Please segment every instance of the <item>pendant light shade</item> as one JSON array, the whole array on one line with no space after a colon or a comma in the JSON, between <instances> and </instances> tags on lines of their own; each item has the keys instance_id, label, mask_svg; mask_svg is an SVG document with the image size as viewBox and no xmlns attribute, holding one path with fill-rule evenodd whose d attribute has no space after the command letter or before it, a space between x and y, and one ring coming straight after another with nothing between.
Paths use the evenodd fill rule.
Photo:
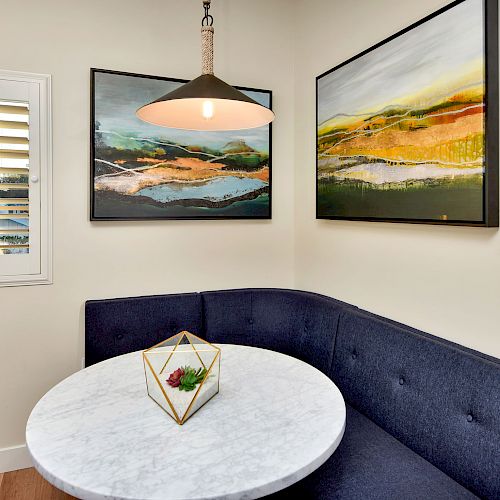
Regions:
<instances>
[{"instance_id":1,"label":"pendant light shade","mask_svg":"<svg viewBox=\"0 0 500 500\"><path fill-rule=\"evenodd\" d=\"M161 126L182 129L210 131L219 130L225 130L248 129L262 126L271 122L274 118L273 112L215 76L210 74L204 74L164 96L140 108L137 112L137 116L144 121Z\"/></svg>"},{"instance_id":2,"label":"pendant light shade","mask_svg":"<svg viewBox=\"0 0 500 500\"><path fill-rule=\"evenodd\" d=\"M207 13L210 6L210 0L203 0L205 15L202 22L202 60L203 74L173 91L138 109L136 113L141 120L156 125L172 128L191 130L212 131L234 130L256 128L270 123L274 118L274 113L268 108L260 104L243 93L218 78L213 73L213 18Z\"/></svg>"}]
</instances>

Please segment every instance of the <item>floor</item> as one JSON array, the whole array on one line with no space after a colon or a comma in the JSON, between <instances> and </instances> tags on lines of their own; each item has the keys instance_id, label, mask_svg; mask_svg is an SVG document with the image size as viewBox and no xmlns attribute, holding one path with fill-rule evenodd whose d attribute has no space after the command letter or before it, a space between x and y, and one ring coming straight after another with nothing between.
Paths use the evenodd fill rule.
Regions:
<instances>
[{"instance_id":1,"label":"floor","mask_svg":"<svg viewBox=\"0 0 500 500\"><path fill-rule=\"evenodd\" d=\"M30 468L4 473L0 473L0 500L71 500L75 498L70 496L54 487L40 476L34 468Z\"/></svg>"}]
</instances>

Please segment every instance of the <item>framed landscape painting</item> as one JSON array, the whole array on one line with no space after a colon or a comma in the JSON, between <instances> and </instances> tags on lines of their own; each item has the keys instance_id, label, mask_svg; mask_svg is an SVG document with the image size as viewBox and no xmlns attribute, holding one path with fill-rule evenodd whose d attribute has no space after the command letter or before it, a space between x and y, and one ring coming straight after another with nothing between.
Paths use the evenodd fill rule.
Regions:
<instances>
[{"instance_id":1,"label":"framed landscape painting","mask_svg":"<svg viewBox=\"0 0 500 500\"><path fill-rule=\"evenodd\" d=\"M139 107L173 90L187 81L183 80L96 69L91 69L91 220L209 219L271 219L271 125L249 130L214 132L190 131L166 128L148 124L138 119L134 113ZM238 87L242 91L264 106L271 107L272 91Z\"/></svg>"},{"instance_id":2,"label":"framed landscape painting","mask_svg":"<svg viewBox=\"0 0 500 500\"><path fill-rule=\"evenodd\" d=\"M440 10L325 73L317 77L317 175L316 218L484 226L498 226L498 0L461 0L452 3Z\"/></svg>"}]
</instances>

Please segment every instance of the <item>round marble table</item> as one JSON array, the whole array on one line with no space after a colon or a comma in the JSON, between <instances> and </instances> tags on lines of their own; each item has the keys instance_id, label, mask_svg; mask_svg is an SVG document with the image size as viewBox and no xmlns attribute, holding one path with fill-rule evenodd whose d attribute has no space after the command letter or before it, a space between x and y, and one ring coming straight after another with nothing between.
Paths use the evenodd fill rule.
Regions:
<instances>
[{"instance_id":1,"label":"round marble table","mask_svg":"<svg viewBox=\"0 0 500 500\"><path fill-rule=\"evenodd\" d=\"M73 374L50 390L35 406L27 423L26 441L35 466L44 478L60 489L81 499L254 499L278 491L302 479L324 463L336 449L343 436L346 412L343 397L332 381L315 368L294 358L268 350L234 345L220 345L222 350L220 384L220 392L180 427L147 395L141 351L110 359Z\"/></svg>"}]
</instances>

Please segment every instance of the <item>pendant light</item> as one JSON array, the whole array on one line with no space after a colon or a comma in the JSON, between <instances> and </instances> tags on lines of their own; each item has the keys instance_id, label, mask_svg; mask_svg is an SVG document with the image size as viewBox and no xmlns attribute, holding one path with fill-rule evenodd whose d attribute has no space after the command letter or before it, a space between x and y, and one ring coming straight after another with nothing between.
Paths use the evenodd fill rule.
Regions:
<instances>
[{"instance_id":1,"label":"pendant light","mask_svg":"<svg viewBox=\"0 0 500 500\"><path fill-rule=\"evenodd\" d=\"M208 131L235 130L254 128L269 124L274 118L274 113L269 109L218 78L213 74L213 18L209 13L211 0L202 0L205 14L202 20L202 75L152 102L143 106L137 110L136 115L143 121L160 126L180 129Z\"/></svg>"}]
</instances>

